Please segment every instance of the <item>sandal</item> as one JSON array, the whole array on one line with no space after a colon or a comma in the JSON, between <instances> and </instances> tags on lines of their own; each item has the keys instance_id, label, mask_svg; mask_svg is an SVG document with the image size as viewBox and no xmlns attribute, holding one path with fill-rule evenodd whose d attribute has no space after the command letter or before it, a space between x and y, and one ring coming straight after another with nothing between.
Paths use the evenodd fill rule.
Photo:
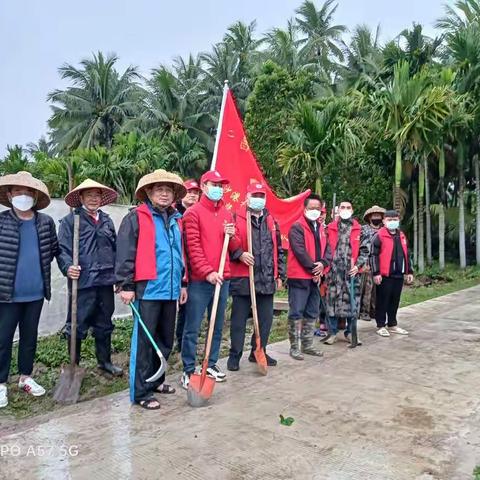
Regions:
<instances>
[{"instance_id":1,"label":"sandal","mask_svg":"<svg viewBox=\"0 0 480 480\"><path fill-rule=\"evenodd\" d=\"M160 404L156 398L153 397L148 399L139 401L138 405L147 410L157 410L161 408ZM152 404L156 404L157 405L152 406Z\"/></svg>"},{"instance_id":2,"label":"sandal","mask_svg":"<svg viewBox=\"0 0 480 480\"><path fill-rule=\"evenodd\" d=\"M170 385L166 384L162 384L161 386L157 387L154 391L161 394L174 394L176 391L176 389Z\"/></svg>"}]
</instances>

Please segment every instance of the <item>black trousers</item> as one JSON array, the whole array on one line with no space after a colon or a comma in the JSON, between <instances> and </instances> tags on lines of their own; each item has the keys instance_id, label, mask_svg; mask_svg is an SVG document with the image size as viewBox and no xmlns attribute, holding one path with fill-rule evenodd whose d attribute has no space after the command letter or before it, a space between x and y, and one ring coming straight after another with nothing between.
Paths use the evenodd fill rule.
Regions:
<instances>
[{"instance_id":1,"label":"black trousers","mask_svg":"<svg viewBox=\"0 0 480 480\"><path fill-rule=\"evenodd\" d=\"M112 321L112 317L115 307L113 286L102 286L100 287L89 287L78 291L77 310L77 338L83 340L87 337L89 328L92 328L94 338L103 339L111 335L114 328ZM71 293L69 296L69 303L65 330L67 335L70 336L71 328Z\"/></svg>"},{"instance_id":2,"label":"black trousers","mask_svg":"<svg viewBox=\"0 0 480 480\"><path fill-rule=\"evenodd\" d=\"M386 324L390 327L397 326L397 321L396 317L399 305L404 282L403 278L383 277L381 284L376 286L376 312L375 316L378 329L384 327Z\"/></svg>"},{"instance_id":3,"label":"black trousers","mask_svg":"<svg viewBox=\"0 0 480 480\"><path fill-rule=\"evenodd\" d=\"M0 303L0 383L6 383L7 381L11 363L13 340L17 325L19 326L18 372L21 375L31 375L33 367L37 344L38 326L44 299L38 301L15 303Z\"/></svg>"},{"instance_id":4,"label":"black trousers","mask_svg":"<svg viewBox=\"0 0 480 480\"><path fill-rule=\"evenodd\" d=\"M135 319L132 337L130 364L130 397L132 402L138 402L152 397L153 391L159 387L165 380L165 374L155 382L147 383L146 379L152 376L160 367L160 362L154 348L139 322ZM175 329L175 323L177 308L177 300L169 301L141 300L136 302L137 308L144 323L167 361L173 348Z\"/></svg>"},{"instance_id":5,"label":"black trousers","mask_svg":"<svg viewBox=\"0 0 480 480\"><path fill-rule=\"evenodd\" d=\"M176 328L176 336L178 348L181 350L182 341L184 328L185 324L186 312L185 304L181 305L179 305Z\"/></svg>"},{"instance_id":6,"label":"black trousers","mask_svg":"<svg viewBox=\"0 0 480 480\"><path fill-rule=\"evenodd\" d=\"M232 308L230 332L231 340L231 345L229 354L231 358L239 360L242 356L245 338L246 328L246 322L250 315L251 305L251 296L235 295L232 298ZM256 297L259 322L260 338L262 347L265 348L267 344L273 320L273 295L265 295L257 294ZM251 341L252 348L255 348L256 344L255 334L252 334Z\"/></svg>"}]
</instances>

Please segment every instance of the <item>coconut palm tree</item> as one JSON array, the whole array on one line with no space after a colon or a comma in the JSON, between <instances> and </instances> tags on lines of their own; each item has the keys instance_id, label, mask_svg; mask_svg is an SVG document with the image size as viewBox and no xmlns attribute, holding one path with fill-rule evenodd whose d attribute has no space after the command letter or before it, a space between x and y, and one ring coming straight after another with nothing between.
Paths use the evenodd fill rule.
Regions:
<instances>
[{"instance_id":1,"label":"coconut palm tree","mask_svg":"<svg viewBox=\"0 0 480 480\"><path fill-rule=\"evenodd\" d=\"M19 171L31 171L33 165L28 159L23 149L20 145L11 146L7 145L7 153L5 157L1 160L0 165L0 175L3 175L16 173Z\"/></svg>"},{"instance_id":2,"label":"coconut palm tree","mask_svg":"<svg viewBox=\"0 0 480 480\"><path fill-rule=\"evenodd\" d=\"M51 138L58 152L70 151L78 147L87 148L97 145L101 145L110 148L114 137L126 120L134 115L138 106L139 90L138 85L139 75L134 67L129 67L120 75L114 67L118 59L115 55L105 56L100 51L91 59L82 60L79 68L69 64L64 64L59 70L62 79L69 81L72 85L63 90L56 90L48 94L48 101L52 103L51 107L53 112L48 123L51 130Z\"/></svg>"}]
</instances>

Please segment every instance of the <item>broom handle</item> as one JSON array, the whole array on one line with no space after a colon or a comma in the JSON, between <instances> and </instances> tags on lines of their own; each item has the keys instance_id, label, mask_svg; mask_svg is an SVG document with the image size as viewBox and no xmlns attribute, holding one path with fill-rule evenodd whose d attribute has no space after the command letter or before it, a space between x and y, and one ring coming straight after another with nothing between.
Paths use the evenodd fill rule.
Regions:
<instances>
[{"instance_id":1,"label":"broom handle","mask_svg":"<svg viewBox=\"0 0 480 480\"><path fill-rule=\"evenodd\" d=\"M248 268L249 272L249 282L253 320L254 329L256 340L257 348L261 347L260 341L259 328L259 324L257 307L256 298L255 283L254 274L254 266L250 264ZM248 253L253 256L252 233L251 216L251 212L247 208L247 239Z\"/></svg>"},{"instance_id":2,"label":"broom handle","mask_svg":"<svg viewBox=\"0 0 480 480\"><path fill-rule=\"evenodd\" d=\"M70 356L70 362L73 367L75 365L76 355L77 320L77 306L78 284L78 280L73 278L71 286L71 315ZM80 216L76 213L74 217L73 246L73 266L77 267L79 260L79 234Z\"/></svg>"},{"instance_id":3,"label":"broom handle","mask_svg":"<svg viewBox=\"0 0 480 480\"><path fill-rule=\"evenodd\" d=\"M206 369L208 368L208 364L213 336L220 294L220 292L222 285L216 283L215 288L213 302L210 319L208 332L207 341L205 349L205 355L203 364L202 375L206 375ZM223 276L227 253L230 239L229 235L225 234L221 255L219 268L218 272L220 276Z\"/></svg>"}]
</instances>

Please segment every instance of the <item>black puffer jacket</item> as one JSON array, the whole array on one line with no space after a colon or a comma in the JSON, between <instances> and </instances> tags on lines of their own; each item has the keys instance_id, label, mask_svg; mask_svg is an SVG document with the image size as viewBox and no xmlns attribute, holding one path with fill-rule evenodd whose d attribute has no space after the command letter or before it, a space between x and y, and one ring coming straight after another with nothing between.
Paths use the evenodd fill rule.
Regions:
<instances>
[{"instance_id":1,"label":"black puffer jacket","mask_svg":"<svg viewBox=\"0 0 480 480\"><path fill-rule=\"evenodd\" d=\"M83 208L79 208L65 217L60 221L59 234L59 253L57 261L60 269L65 276L69 267L73 265L72 251L73 243L73 235L74 213L80 214L79 262L81 272L78 284L79 289L102 286L109 286L115 284L114 268L115 270L116 236L113 222L108 214L100 210L97 224Z\"/></svg>"},{"instance_id":2,"label":"black puffer jacket","mask_svg":"<svg viewBox=\"0 0 480 480\"><path fill-rule=\"evenodd\" d=\"M20 240L19 229L20 221L12 209L0 213L0 302L11 302L13 293ZM48 301L51 297L51 263L58 253L58 245L55 224L51 217L42 213L36 213L36 222L39 244L41 267L44 285L44 296Z\"/></svg>"}]
</instances>

